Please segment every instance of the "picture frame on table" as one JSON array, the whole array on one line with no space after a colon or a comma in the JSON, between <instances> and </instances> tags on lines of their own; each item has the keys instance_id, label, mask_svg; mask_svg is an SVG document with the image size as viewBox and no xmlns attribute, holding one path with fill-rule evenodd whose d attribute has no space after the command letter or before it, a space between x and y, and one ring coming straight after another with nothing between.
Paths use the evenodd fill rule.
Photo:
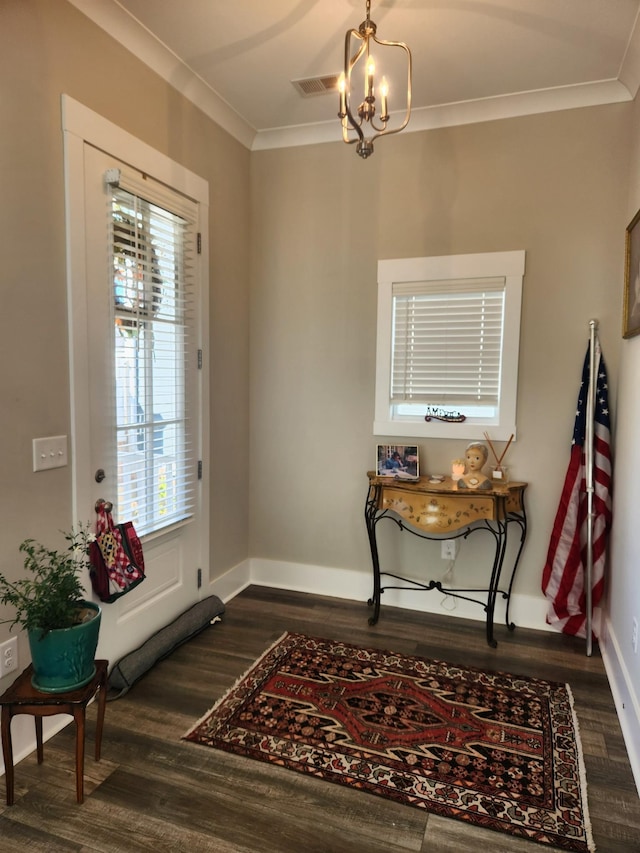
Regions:
<instances>
[{"instance_id":1,"label":"picture frame on table","mask_svg":"<svg viewBox=\"0 0 640 853\"><path fill-rule=\"evenodd\" d=\"M626 228L625 243L625 264L623 314L623 338L627 339L640 334L640 209Z\"/></svg>"},{"instance_id":2,"label":"picture frame on table","mask_svg":"<svg viewBox=\"0 0 640 853\"><path fill-rule=\"evenodd\" d=\"M416 445L377 445L376 466L376 472L378 476L393 477L397 479L414 480L419 479L419 451Z\"/></svg>"}]
</instances>

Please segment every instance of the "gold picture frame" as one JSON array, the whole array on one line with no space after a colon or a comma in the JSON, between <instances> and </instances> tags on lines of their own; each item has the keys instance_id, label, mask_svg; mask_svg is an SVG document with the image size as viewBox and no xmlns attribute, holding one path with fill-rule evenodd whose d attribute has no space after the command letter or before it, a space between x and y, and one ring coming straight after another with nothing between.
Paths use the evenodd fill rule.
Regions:
<instances>
[{"instance_id":1,"label":"gold picture frame","mask_svg":"<svg viewBox=\"0 0 640 853\"><path fill-rule=\"evenodd\" d=\"M625 268L623 314L623 338L627 339L640 334L640 209L626 228L625 245Z\"/></svg>"}]
</instances>

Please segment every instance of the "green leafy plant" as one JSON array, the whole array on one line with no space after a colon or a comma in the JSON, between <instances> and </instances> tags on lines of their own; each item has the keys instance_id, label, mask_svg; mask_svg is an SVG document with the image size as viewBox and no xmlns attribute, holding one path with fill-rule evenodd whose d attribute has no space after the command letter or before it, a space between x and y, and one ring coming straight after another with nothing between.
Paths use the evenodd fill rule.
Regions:
<instances>
[{"instance_id":1,"label":"green leafy plant","mask_svg":"<svg viewBox=\"0 0 640 853\"><path fill-rule=\"evenodd\" d=\"M2 621L18 624L26 630L40 630L44 636L51 630L71 627L79 621L79 602L85 597L81 574L89 565L89 546L94 537L88 525L81 525L64 535L69 547L62 551L49 549L32 539L25 539L18 548L25 555L24 564L27 574L15 581L8 580L4 574L0 573L0 603L16 608L14 618Z\"/></svg>"}]
</instances>

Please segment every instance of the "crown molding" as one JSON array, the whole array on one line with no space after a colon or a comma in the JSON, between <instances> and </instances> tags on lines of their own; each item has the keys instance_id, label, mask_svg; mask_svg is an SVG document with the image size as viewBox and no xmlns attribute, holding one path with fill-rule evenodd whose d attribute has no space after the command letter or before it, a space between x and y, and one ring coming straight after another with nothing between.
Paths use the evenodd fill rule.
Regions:
<instances>
[{"instance_id":1,"label":"crown molding","mask_svg":"<svg viewBox=\"0 0 640 853\"><path fill-rule=\"evenodd\" d=\"M620 68L618 78L622 84L624 84L631 94L632 99L635 99L640 87L640 9L639 9Z\"/></svg>"},{"instance_id":2,"label":"crown molding","mask_svg":"<svg viewBox=\"0 0 640 853\"><path fill-rule=\"evenodd\" d=\"M237 140L247 148L251 149L256 131L241 116L178 57L114 0L67 0L74 6L126 48Z\"/></svg>"},{"instance_id":3,"label":"crown molding","mask_svg":"<svg viewBox=\"0 0 640 853\"><path fill-rule=\"evenodd\" d=\"M607 80L592 83L519 93L416 109L412 111L410 123L403 133L415 132L557 111L629 101L633 99L628 87L618 80ZM341 128L338 121L258 131L253 142L252 150L260 150L341 141Z\"/></svg>"},{"instance_id":4,"label":"crown molding","mask_svg":"<svg viewBox=\"0 0 640 853\"><path fill-rule=\"evenodd\" d=\"M222 98L115 0L67 0L152 69L249 150L265 150L341 141L341 129L338 120L256 131ZM512 94L414 109L408 126L404 132L414 132L598 105L617 103L633 100L640 86L640 15L632 32L618 78L575 85Z\"/></svg>"}]
</instances>

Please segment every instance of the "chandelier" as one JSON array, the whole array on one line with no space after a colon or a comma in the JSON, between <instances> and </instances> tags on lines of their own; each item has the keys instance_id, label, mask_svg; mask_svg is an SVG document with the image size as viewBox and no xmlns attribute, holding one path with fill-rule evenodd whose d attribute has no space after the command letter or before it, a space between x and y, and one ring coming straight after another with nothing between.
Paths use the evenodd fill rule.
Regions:
<instances>
[{"instance_id":1,"label":"chandelier","mask_svg":"<svg viewBox=\"0 0 640 853\"><path fill-rule=\"evenodd\" d=\"M364 160L374 152L374 140L384 135L400 132L408 125L411 109L411 84L412 62L411 53L407 45L401 42L380 40L376 35L377 27L370 17L370 0L366 0L366 18L357 29L348 29L345 38L344 70L339 79L340 109L338 115L341 120L343 141L349 144L357 143L356 151ZM385 66L381 55L389 60L391 54L378 48L395 48L404 51L407 71L406 109L403 122L398 126L393 128L390 123L389 106L391 100L389 84L385 75L377 84L376 73ZM363 92L363 100L355 107L360 97L355 90ZM394 59L399 54L396 49Z\"/></svg>"}]
</instances>

